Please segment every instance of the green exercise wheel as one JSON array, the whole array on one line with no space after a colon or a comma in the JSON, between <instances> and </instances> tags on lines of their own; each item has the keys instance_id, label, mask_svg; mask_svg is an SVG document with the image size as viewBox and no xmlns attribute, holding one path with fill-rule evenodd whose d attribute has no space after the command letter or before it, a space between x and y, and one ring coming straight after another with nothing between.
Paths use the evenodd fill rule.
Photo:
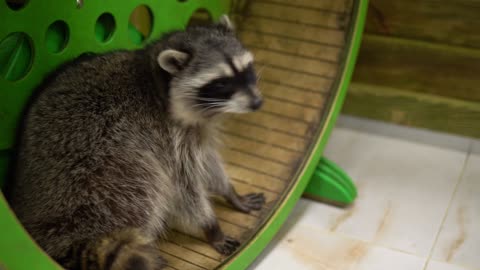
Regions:
<instances>
[{"instance_id":1,"label":"green exercise wheel","mask_svg":"<svg viewBox=\"0 0 480 270\"><path fill-rule=\"evenodd\" d=\"M208 246L202 236L173 231L167 240L158 241L158 251L168 262L170 269L245 269L265 247L282 225L304 191L311 196L344 205L352 203L358 193L350 178L334 163L321 156L342 105L351 78L360 44L367 8L367 0L164 0L95 1L91 0L38 1L32 0L0 0L0 136L0 185L8 184L7 170L21 113L32 91L46 75L60 65L85 53L100 53L121 49L133 50L141 47L169 31L183 29L188 25L216 21L223 14L229 13L235 23L238 36L255 55L257 68L261 72L259 86L265 97L265 104L261 111L249 115L233 116L222 130L226 147L222 152L228 173L235 188L241 193L264 192L267 202L264 209L248 214L236 212L223 202L217 202L214 208L224 232L240 240L241 245L237 252L228 257L221 256ZM0 269L19 270L27 269L48 270L61 268L34 242L15 217L2 193L0 193Z\"/></svg>"}]
</instances>

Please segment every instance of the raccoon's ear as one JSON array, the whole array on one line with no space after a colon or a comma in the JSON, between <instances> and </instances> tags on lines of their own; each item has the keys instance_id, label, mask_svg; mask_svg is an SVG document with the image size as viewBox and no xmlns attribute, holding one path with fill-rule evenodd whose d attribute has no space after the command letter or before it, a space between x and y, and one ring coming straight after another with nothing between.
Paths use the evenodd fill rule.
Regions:
<instances>
[{"instance_id":1,"label":"raccoon's ear","mask_svg":"<svg viewBox=\"0 0 480 270\"><path fill-rule=\"evenodd\" d=\"M219 20L219 24L223 26L227 29L233 31L235 30L234 27L233 23L230 20L228 16L228 15L225 14L221 16Z\"/></svg>"},{"instance_id":2,"label":"raccoon's ear","mask_svg":"<svg viewBox=\"0 0 480 270\"><path fill-rule=\"evenodd\" d=\"M160 67L169 73L173 75L177 73L182 70L185 66L190 56L186 53L172 49L166 49L159 54L157 58L157 61Z\"/></svg>"}]
</instances>

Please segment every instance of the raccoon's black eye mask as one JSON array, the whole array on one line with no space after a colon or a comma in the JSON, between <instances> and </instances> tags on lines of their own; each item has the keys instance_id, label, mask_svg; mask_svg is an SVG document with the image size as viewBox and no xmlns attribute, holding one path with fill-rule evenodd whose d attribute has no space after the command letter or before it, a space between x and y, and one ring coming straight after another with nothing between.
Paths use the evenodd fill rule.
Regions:
<instances>
[{"instance_id":1,"label":"raccoon's black eye mask","mask_svg":"<svg viewBox=\"0 0 480 270\"><path fill-rule=\"evenodd\" d=\"M238 89L232 80L234 78L220 78L210 82L199 90L198 95L201 99L200 100L201 102L210 103L208 100L226 100L230 99L237 89Z\"/></svg>"},{"instance_id":2,"label":"raccoon's black eye mask","mask_svg":"<svg viewBox=\"0 0 480 270\"><path fill-rule=\"evenodd\" d=\"M226 100L230 99L233 94L238 91L247 91L250 86L255 85L257 80L255 72L252 63L246 68L240 72L235 73L234 77L224 77L216 79L205 85L199 89L198 96L200 97L200 101L204 102L209 103L208 100Z\"/></svg>"}]
</instances>

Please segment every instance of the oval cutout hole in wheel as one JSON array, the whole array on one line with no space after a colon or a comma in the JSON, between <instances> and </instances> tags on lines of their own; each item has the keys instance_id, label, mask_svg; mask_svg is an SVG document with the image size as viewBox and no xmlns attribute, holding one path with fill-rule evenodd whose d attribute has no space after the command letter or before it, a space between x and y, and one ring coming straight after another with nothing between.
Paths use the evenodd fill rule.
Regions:
<instances>
[{"instance_id":1,"label":"oval cutout hole in wheel","mask_svg":"<svg viewBox=\"0 0 480 270\"><path fill-rule=\"evenodd\" d=\"M66 46L68 42L69 36L69 30L68 26L64 21L58 20L53 23L48 27L45 40L47 49L53 53L58 53L62 51Z\"/></svg>"},{"instance_id":2,"label":"oval cutout hole in wheel","mask_svg":"<svg viewBox=\"0 0 480 270\"><path fill-rule=\"evenodd\" d=\"M103 13L97 20L95 26L95 35L97 40L103 43L105 43L109 41L112 37L114 33L116 27L115 22L115 20L112 14L108 13Z\"/></svg>"},{"instance_id":3,"label":"oval cutout hole in wheel","mask_svg":"<svg viewBox=\"0 0 480 270\"><path fill-rule=\"evenodd\" d=\"M139 5L134 9L130 15L128 27L130 39L136 44L141 44L145 40L149 38L153 27L153 15L150 8L145 5Z\"/></svg>"},{"instance_id":4,"label":"oval cutout hole in wheel","mask_svg":"<svg viewBox=\"0 0 480 270\"><path fill-rule=\"evenodd\" d=\"M32 65L34 52L33 51L33 43L30 37L26 33L20 32L13 32L0 41L0 76L10 81L16 81L24 77L29 72Z\"/></svg>"}]
</instances>

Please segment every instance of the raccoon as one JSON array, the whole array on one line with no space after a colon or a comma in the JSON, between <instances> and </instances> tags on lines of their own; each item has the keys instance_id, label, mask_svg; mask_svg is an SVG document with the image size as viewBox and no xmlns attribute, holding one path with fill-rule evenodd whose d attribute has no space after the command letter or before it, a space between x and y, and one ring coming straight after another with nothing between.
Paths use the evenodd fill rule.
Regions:
<instances>
[{"instance_id":1,"label":"raccoon","mask_svg":"<svg viewBox=\"0 0 480 270\"><path fill-rule=\"evenodd\" d=\"M153 251L156 239L164 235L168 228L175 227L185 230L203 230L207 241L221 254L230 255L239 245L239 241L223 234L212 209L210 194L222 196L235 208L243 212L261 209L266 200L262 193L239 195L230 183L219 154L219 128L226 113L245 113L259 110L263 100L258 88L253 56L236 37L228 17L223 15L218 23L205 26L197 26L167 34L143 49L132 51L118 51L105 54L84 56L58 69L39 86L26 109L18 145L18 155L14 167L15 177L9 198L13 209L24 226L40 246L52 257L65 267L72 269L159 269L166 263Z\"/></svg>"}]
</instances>

